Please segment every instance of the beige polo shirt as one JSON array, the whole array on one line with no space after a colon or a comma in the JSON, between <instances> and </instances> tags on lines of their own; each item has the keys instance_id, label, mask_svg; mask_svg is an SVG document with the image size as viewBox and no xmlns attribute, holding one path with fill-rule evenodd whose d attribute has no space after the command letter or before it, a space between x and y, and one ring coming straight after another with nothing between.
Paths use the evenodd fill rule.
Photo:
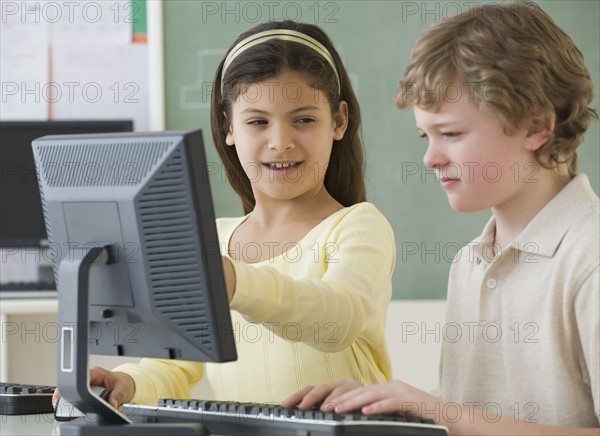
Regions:
<instances>
[{"instance_id":1,"label":"beige polo shirt","mask_svg":"<svg viewBox=\"0 0 600 436\"><path fill-rule=\"evenodd\" d=\"M499 413L526 422L581 427L598 427L600 420L600 276L599 268L600 248L600 222L599 199L590 186L587 176L579 174L537 214L518 237L495 258L492 251L495 229L494 217L489 221L480 237L458 252L451 269L448 289L447 320L442 331L444 340L440 372L442 398L468 406L466 410L483 409L484 417L493 423Z\"/></svg>"}]
</instances>

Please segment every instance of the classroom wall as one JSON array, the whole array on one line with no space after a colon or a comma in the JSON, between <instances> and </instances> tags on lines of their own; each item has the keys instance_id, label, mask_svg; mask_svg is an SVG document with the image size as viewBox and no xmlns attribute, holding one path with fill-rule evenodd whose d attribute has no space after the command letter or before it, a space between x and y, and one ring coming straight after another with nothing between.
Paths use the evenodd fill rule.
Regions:
<instances>
[{"instance_id":1,"label":"classroom wall","mask_svg":"<svg viewBox=\"0 0 600 436\"><path fill-rule=\"evenodd\" d=\"M425 171L421 163L426 144L416 133L412 111L401 112L394 107L394 95L408 61L411 44L423 29L433 22L488 1L353 1L213 2L168 0L164 5L166 129L203 129L209 157L214 169L211 179L217 216L229 216L242 214L240 202L229 187L212 144L209 128L209 104L212 79L218 62L239 33L266 20L288 18L320 25L326 30L342 55L358 95L363 114L363 136L367 159L366 169L368 197L388 218L395 232L397 253L397 261L394 279L394 298L399 299L445 298L448 271L457 249L478 235L489 216L489 212L466 214L453 211L448 205L445 194L436 183L432 172ZM582 51L596 86L596 98L592 105L598 109L600 78L598 42L600 38L600 2L583 0L549 0L538 2L573 39ZM594 123L581 150L581 169L588 174L595 190L599 193L599 127ZM527 169L522 169L518 177L527 176Z\"/></svg>"}]
</instances>

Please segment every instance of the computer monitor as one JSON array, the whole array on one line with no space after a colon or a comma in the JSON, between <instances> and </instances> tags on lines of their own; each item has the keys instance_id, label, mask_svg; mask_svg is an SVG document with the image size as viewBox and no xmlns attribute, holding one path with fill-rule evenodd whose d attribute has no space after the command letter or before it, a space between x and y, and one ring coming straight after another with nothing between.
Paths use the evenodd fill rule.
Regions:
<instances>
[{"instance_id":1,"label":"computer monitor","mask_svg":"<svg viewBox=\"0 0 600 436\"><path fill-rule=\"evenodd\" d=\"M0 121L0 241L3 246L30 247L36 247L47 238L44 222L31 145L32 141L37 138L48 135L117 132L133 131L133 122L129 120L107 120L99 121L74 120L70 121Z\"/></svg>"},{"instance_id":2,"label":"computer monitor","mask_svg":"<svg viewBox=\"0 0 600 436\"><path fill-rule=\"evenodd\" d=\"M32 141L50 247L54 261L59 300L59 321L60 331L58 384L63 396L82 411L94 410L103 423L123 424L129 421L89 391L87 360L88 353L219 362L235 360L236 354L201 131L187 132L135 133L48 136Z\"/></svg>"}]
</instances>

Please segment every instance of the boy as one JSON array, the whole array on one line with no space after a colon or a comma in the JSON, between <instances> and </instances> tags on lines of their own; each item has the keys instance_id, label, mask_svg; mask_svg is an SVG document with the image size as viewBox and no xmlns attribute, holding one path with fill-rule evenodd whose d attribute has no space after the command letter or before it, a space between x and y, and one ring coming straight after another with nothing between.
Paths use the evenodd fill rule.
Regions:
<instances>
[{"instance_id":1,"label":"boy","mask_svg":"<svg viewBox=\"0 0 600 436\"><path fill-rule=\"evenodd\" d=\"M451 434L600 434L600 363L599 200L584 174L577 175L577 148L596 112L588 107L593 97L593 85L581 54L569 37L535 3L521 2L476 8L433 25L416 42L397 97L399 108L413 106L418 130L429 141L424 164L435 171L453 209L466 212L492 208L493 216L479 237L459 252L451 269L448 288L447 326L460 326L463 334L444 339L440 369L441 399L397 381L365 387L355 382L341 382L306 388L285 401L306 408L323 399L339 412L360 409L365 413L404 412L432 418L449 428Z\"/></svg>"}]
</instances>

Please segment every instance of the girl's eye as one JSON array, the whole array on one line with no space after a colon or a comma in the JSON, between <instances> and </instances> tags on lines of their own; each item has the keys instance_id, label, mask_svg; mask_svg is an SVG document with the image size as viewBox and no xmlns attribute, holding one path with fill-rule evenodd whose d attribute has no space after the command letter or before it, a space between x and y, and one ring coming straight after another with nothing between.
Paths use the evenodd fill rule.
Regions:
<instances>
[{"instance_id":1,"label":"girl's eye","mask_svg":"<svg viewBox=\"0 0 600 436\"><path fill-rule=\"evenodd\" d=\"M446 132L441 134L444 136L449 137L456 137L461 135L463 133L459 132Z\"/></svg>"},{"instance_id":2,"label":"girl's eye","mask_svg":"<svg viewBox=\"0 0 600 436\"><path fill-rule=\"evenodd\" d=\"M426 139L428 136L424 133L420 133L419 136L421 138Z\"/></svg>"},{"instance_id":3,"label":"girl's eye","mask_svg":"<svg viewBox=\"0 0 600 436\"><path fill-rule=\"evenodd\" d=\"M251 120L247 121L247 124L250 125L263 125L267 124L266 120L257 119L255 120Z\"/></svg>"}]
</instances>

